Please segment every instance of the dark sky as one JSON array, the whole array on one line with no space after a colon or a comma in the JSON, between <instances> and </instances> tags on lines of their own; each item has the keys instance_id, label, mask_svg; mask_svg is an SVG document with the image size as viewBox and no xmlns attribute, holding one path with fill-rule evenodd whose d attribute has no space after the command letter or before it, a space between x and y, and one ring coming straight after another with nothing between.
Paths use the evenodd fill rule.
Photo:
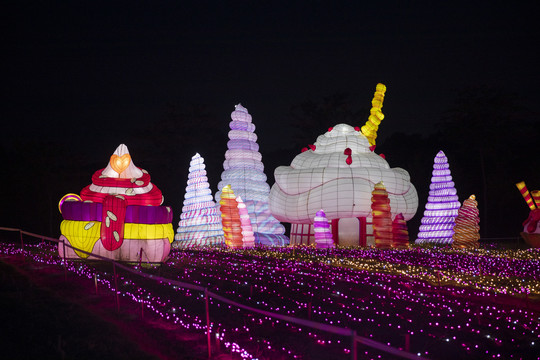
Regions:
<instances>
[{"instance_id":1,"label":"dark sky","mask_svg":"<svg viewBox=\"0 0 540 360\"><path fill-rule=\"evenodd\" d=\"M380 127L379 138L383 140L397 131L431 133L440 118L452 105L459 91L470 86L493 86L518 95L521 104L537 112L540 57L536 7L506 1L443 2L363 1L147 1L16 1L4 1L2 8L2 124L1 141L5 150L24 140L43 140L60 143L77 151L85 149L104 164L119 143L124 142L131 148L135 134L164 119L169 103L202 103L223 122L223 132L227 133L230 113L240 101L252 114L263 155L290 146L292 130L290 108L308 99L316 100L342 91L351 95L357 107L369 108L376 83L381 82L388 86L383 111L386 117ZM183 184L187 169L171 174ZM204 156L206 145L203 137L200 151ZM135 164L149 169L149 164L140 164L135 156ZM169 134L162 133L163 141L169 141ZM355 125L363 125L368 114ZM223 160L225 149L216 156ZM426 155L431 161L435 153Z\"/></svg>"},{"instance_id":2,"label":"dark sky","mask_svg":"<svg viewBox=\"0 0 540 360\"><path fill-rule=\"evenodd\" d=\"M387 118L381 127L381 136L397 131L428 129L451 104L457 90L470 85L493 85L520 93L527 105L533 105L539 97L539 41L535 32L534 9L504 1L476 2L414 2L413 6L397 2L315 1L292 2L260 1L252 2L202 1L100 2L8 1L4 39L4 102L2 118L10 124L3 137L43 135L86 141L83 129L105 124L114 132L125 131L162 118L167 102L181 101L208 104L227 121L234 105L241 101L253 115L262 143L278 147L283 140L264 133L278 123L287 134L289 107L306 99L315 99L337 92L347 92L357 98L359 106L368 106L376 83L383 82L388 88L384 111Z\"/></svg>"}]
</instances>

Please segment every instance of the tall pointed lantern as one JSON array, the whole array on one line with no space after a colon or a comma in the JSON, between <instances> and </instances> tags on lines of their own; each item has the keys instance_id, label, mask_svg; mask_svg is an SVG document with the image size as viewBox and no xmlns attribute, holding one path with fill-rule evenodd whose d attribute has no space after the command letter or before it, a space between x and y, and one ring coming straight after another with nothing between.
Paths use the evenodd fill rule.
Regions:
<instances>
[{"instance_id":1,"label":"tall pointed lantern","mask_svg":"<svg viewBox=\"0 0 540 360\"><path fill-rule=\"evenodd\" d=\"M271 246L281 246L289 244L289 239L284 235L285 228L269 211L268 198L270 190L264 171L264 167L255 132L255 126L252 122L252 118L247 109L239 103L231 114L230 130L228 134L230 140L227 142L228 149L225 154L224 168L215 198L219 202L222 190L226 185L230 185L236 195L241 197L246 206L251 221L256 243Z\"/></svg>"},{"instance_id":2,"label":"tall pointed lantern","mask_svg":"<svg viewBox=\"0 0 540 360\"><path fill-rule=\"evenodd\" d=\"M429 194L417 239L415 243L419 244L426 243L444 244L452 244L452 237L454 233L455 219L461 204L458 200L457 191L450 172L448 160L442 149L435 157L434 162Z\"/></svg>"},{"instance_id":3,"label":"tall pointed lantern","mask_svg":"<svg viewBox=\"0 0 540 360\"><path fill-rule=\"evenodd\" d=\"M185 196L183 204L182 212L173 244L177 248L188 248L204 246L216 246L225 245L225 240L223 232L220 214L213 199L205 168L204 158L197 153L191 158Z\"/></svg>"}]
</instances>

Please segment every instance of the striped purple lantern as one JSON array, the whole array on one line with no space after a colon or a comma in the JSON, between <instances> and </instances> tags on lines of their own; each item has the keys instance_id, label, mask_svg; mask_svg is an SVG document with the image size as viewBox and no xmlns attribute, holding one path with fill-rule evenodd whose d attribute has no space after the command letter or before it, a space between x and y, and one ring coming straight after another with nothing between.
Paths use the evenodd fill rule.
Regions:
<instances>
[{"instance_id":1,"label":"striped purple lantern","mask_svg":"<svg viewBox=\"0 0 540 360\"><path fill-rule=\"evenodd\" d=\"M458 200L457 191L451 175L447 158L442 150L435 156L429 194L417 239L416 244L428 243L443 244L451 244L454 232L455 220L461 204Z\"/></svg>"},{"instance_id":2,"label":"striped purple lantern","mask_svg":"<svg viewBox=\"0 0 540 360\"><path fill-rule=\"evenodd\" d=\"M316 214L314 221L314 232L316 248L321 249L334 248L335 246L330 229L329 223L323 210L321 208Z\"/></svg>"}]
</instances>

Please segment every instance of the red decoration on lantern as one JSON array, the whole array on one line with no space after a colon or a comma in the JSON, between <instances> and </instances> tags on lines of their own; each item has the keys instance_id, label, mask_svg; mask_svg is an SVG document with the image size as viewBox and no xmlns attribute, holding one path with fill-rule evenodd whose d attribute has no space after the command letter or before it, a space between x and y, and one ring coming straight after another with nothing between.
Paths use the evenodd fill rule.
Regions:
<instances>
[{"instance_id":1,"label":"red decoration on lantern","mask_svg":"<svg viewBox=\"0 0 540 360\"><path fill-rule=\"evenodd\" d=\"M355 128L354 126L355 131L360 131L360 127L356 126Z\"/></svg>"},{"instance_id":2,"label":"red decoration on lantern","mask_svg":"<svg viewBox=\"0 0 540 360\"><path fill-rule=\"evenodd\" d=\"M316 147L316 146L311 144L307 146L313 151L315 151Z\"/></svg>"},{"instance_id":3,"label":"red decoration on lantern","mask_svg":"<svg viewBox=\"0 0 540 360\"><path fill-rule=\"evenodd\" d=\"M380 156L384 159L386 159L385 155L382 153L378 155Z\"/></svg>"},{"instance_id":4,"label":"red decoration on lantern","mask_svg":"<svg viewBox=\"0 0 540 360\"><path fill-rule=\"evenodd\" d=\"M304 152L308 150L308 149L309 148L305 147L301 149L301 152Z\"/></svg>"},{"instance_id":5,"label":"red decoration on lantern","mask_svg":"<svg viewBox=\"0 0 540 360\"><path fill-rule=\"evenodd\" d=\"M373 145L369 147L370 151L374 152L373 151L375 150L376 146L376 145Z\"/></svg>"},{"instance_id":6,"label":"red decoration on lantern","mask_svg":"<svg viewBox=\"0 0 540 360\"><path fill-rule=\"evenodd\" d=\"M333 129L333 127L329 127L328 130L330 133Z\"/></svg>"},{"instance_id":7,"label":"red decoration on lantern","mask_svg":"<svg viewBox=\"0 0 540 360\"><path fill-rule=\"evenodd\" d=\"M350 148L346 148L344 151L344 155L347 155L346 162L349 166L350 165L352 164L352 158L351 156L352 152Z\"/></svg>"},{"instance_id":8,"label":"red decoration on lantern","mask_svg":"<svg viewBox=\"0 0 540 360\"><path fill-rule=\"evenodd\" d=\"M103 246L106 250L112 251L118 249L122 245L124 237L124 226L127 203L126 199L124 197L112 195L106 195L102 204L102 223L100 231L101 239Z\"/></svg>"}]
</instances>

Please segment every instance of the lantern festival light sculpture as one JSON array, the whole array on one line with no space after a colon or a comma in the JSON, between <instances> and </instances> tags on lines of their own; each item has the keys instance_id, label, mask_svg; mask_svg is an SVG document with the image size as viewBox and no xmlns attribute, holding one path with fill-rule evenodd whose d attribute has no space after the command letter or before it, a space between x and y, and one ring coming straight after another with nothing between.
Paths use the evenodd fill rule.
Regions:
<instances>
[{"instance_id":1,"label":"lantern festival light sculpture","mask_svg":"<svg viewBox=\"0 0 540 360\"><path fill-rule=\"evenodd\" d=\"M540 191L538 190L532 191L530 194L524 181L523 181L516 184L516 186L522 195L530 209L531 210L529 214L527 219L523 223L523 231L520 233L526 243L535 248L540 248L540 208L537 206L540 205Z\"/></svg>"},{"instance_id":2,"label":"lantern festival light sculpture","mask_svg":"<svg viewBox=\"0 0 540 360\"><path fill-rule=\"evenodd\" d=\"M221 193L220 208L222 220L222 224L226 243L227 246L234 248L240 248L243 246L242 237L242 231L239 212L238 211L238 204L236 201L236 197L229 184L222 189Z\"/></svg>"},{"instance_id":3,"label":"lantern festival light sculpture","mask_svg":"<svg viewBox=\"0 0 540 360\"><path fill-rule=\"evenodd\" d=\"M237 196L236 198L239 216L240 220L242 239L242 248L253 248L255 245L255 239L252 227L250 218L248 213L247 208L240 196Z\"/></svg>"},{"instance_id":4,"label":"lantern festival light sculpture","mask_svg":"<svg viewBox=\"0 0 540 360\"><path fill-rule=\"evenodd\" d=\"M227 185L231 186L237 196L240 196L245 204L250 217L256 243L269 246L281 246L289 244L289 239L284 235L285 229L283 225L278 222L270 212L268 202L268 198L270 190L264 170L262 159L257 142L257 136L255 132L255 126L252 122L252 117L242 105L238 103L231 115L230 130L228 134L229 140L227 145L228 149L225 154L224 169L218 187L218 191L215 196L216 201L220 201L222 189Z\"/></svg>"},{"instance_id":5,"label":"lantern festival light sculpture","mask_svg":"<svg viewBox=\"0 0 540 360\"><path fill-rule=\"evenodd\" d=\"M418 196L407 171L400 168L391 168L384 157L375 153L369 139L359 128L346 124L338 124L319 136L314 144L305 148L293 160L289 166L281 166L275 169L275 183L271 188L269 200L271 213L280 221L291 223L291 244L313 244L313 220L318 210L323 209L331 223L333 238L336 245L353 246L364 246L373 244L373 236L371 232L371 193L375 185L383 180L390 200L392 217L402 212L405 220L409 220L415 215L418 205ZM382 105L382 96L385 92L381 92L381 99L376 103ZM384 89L381 83L377 88ZM374 144L374 137L372 133L371 137ZM380 113L378 119L383 118Z\"/></svg>"},{"instance_id":6,"label":"lantern festival light sculpture","mask_svg":"<svg viewBox=\"0 0 540 360\"><path fill-rule=\"evenodd\" d=\"M405 220L402 213L396 215L392 223L392 232L393 236L392 247L399 248L409 248L409 241L408 228Z\"/></svg>"},{"instance_id":7,"label":"lantern festival light sculpture","mask_svg":"<svg viewBox=\"0 0 540 360\"><path fill-rule=\"evenodd\" d=\"M315 244L317 249L323 249L334 248L335 246L330 229L329 223L323 210L321 208L316 214L314 221L314 230Z\"/></svg>"},{"instance_id":8,"label":"lantern festival light sculpture","mask_svg":"<svg viewBox=\"0 0 540 360\"><path fill-rule=\"evenodd\" d=\"M76 248L111 259L130 262L140 261L151 262L162 262L167 258L174 235L172 227L172 212L170 207L161 206L164 197L158 187L151 183L151 178L147 171L135 166L126 145L120 144L112 156L106 168L96 171L92 177L92 184L82 189L80 197L75 194L68 194L61 199L59 206L64 220L60 224L61 235L60 239ZM66 258L87 258L89 255L68 246L65 254ZM59 256L64 256L64 246L59 244Z\"/></svg>"},{"instance_id":9,"label":"lantern festival light sculpture","mask_svg":"<svg viewBox=\"0 0 540 360\"><path fill-rule=\"evenodd\" d=\"M393 241L392 224L390 202L388 198L388 194L383 183L381 182L375 184L374 189L372 192L372 202L371 206L372 210L373 226L373 230L375 242L375 246L378 248L388 248L392 247Z\"/></svg>"},{"instance_id":10,"label":"lantern festival light sculpture","mask_svg":"<svg viewBox=\"0 0 540 360\"><path fill-rule=\"evenodd\" d=\"M452 237L454 233L455 219L461 204L458 200L457 191L450 172L448 159L442 150L435 156L428 199L415 244L431 243L444 245L452 243Z\"/></svg>"},{"instance_id":11,"label":"lantern festival light sculpture","mask_svg":"<svg viewBox=\"0 0 540 360\"><path fill-rule=\"evenodd\" d=\"M376 146L376 141L377 133L379 125L384 118L384 114L382 113L382 109L386 88L385 84L377 84L375 93L372 102L372 106L368 120L364 126L362 126L361 131L367 138L371 146Z\"/></svg>"},{"instance_id":12,"label":"lantern festival light sculpture","mask_svg":"<svg viewBox=\"0 0 540 360\"><path fill-rule=\"evenodd\" d=\"M204 162L204 158L198 153L191 158L185 196L183 206L173 247L178 248L189 248L205 246L225 246L225 239L222 227L221 216L214 201L208 180Z\"/></svg>"},{"instance_id":13,"label":"lantern festival light sculpture","mask_svg":"<svg viewBox=\"0 0 540 360\"><path fill-rule=\"evenodd\" d=\"M480 236L479 231L480 230L479 223L480 222L478 206L475 195L472 195L462 203L463 204L459 210L455 222L452 247L459 248L478 248Z\"/></svg>"}]
</instances>

